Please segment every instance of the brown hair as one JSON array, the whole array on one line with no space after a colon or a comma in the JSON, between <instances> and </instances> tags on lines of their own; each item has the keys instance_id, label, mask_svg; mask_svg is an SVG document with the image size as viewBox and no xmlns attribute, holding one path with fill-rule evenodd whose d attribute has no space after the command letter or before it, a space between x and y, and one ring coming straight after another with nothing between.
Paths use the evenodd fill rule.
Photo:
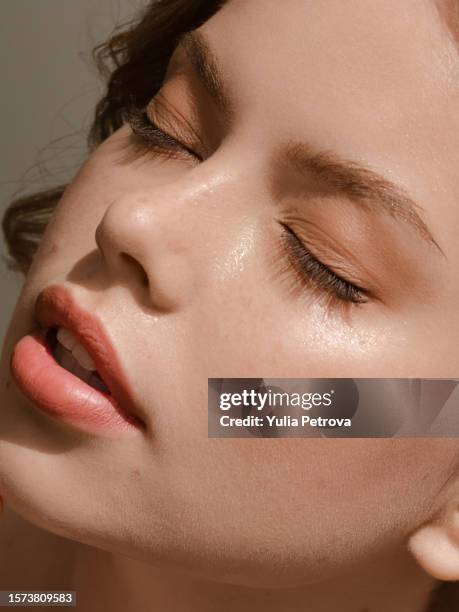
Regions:
<instances>
[{"instance_id":1,"label":"brown hair","mask_svg":"<svg viewBox=\"0 0 459 612\"><path fill-rule=\"evenodd\" d=\"M144 107L161 86L170 56L182 35L200 26L218 10L226 0L153 0L139 18L125 26L118 27L108 41L96 47L93 52L94 59L101 75L107 79L106 92L96 107L93 122L88 135L88 147L91 152L123 124L126 110L133 107ZM60 185L55 188L21 198L12 202L6 211L2 224L10 259L7 263L9 267L26 274L31 264L38 245L55 207L67 186ZM451 612L459 609L459 590L456 583L441 583L434 593L427 612ZM456 0L437 0L439 8L452 33L457 36L459 6Z\"/></svg>"},{"instance_id":2,"label":"brown hair","mask_svg":"<svg viewBox=\"0 0 459 612\"><path fill-rule=\"evenodd\" d=\"M88 147L91 152L123 124L127 109L146 105L160 87L171 55L182 35L200 26L220 8L225 0L153 0L135 20L126 25L117 27L109 40L97 46L93 51L93 57L101 75L107 79L106 92L96 106L94 118L88 136ZM31 264L41 238L56 205L64 193L66 185L59 185L51 189L17 199L10 204L3 217L2 226L9 256L7 266L26 275Z\"/></svg>"}]
</instances>

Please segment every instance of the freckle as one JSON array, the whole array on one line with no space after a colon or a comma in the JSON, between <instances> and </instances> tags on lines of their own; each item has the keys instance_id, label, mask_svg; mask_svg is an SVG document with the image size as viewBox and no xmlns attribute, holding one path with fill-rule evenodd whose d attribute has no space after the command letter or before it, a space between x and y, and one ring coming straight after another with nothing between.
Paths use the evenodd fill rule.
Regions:
<instances>
[{"instance_id":1,"label":"freckle","mask_svg":"<svg viewBox=\"0 0 459 612\"><path fill-rule=\"evenodd\" d=\"M9 389L11 385L11 381L9 378L6 383L6 389Z\"/></svg>"}]
</instances>

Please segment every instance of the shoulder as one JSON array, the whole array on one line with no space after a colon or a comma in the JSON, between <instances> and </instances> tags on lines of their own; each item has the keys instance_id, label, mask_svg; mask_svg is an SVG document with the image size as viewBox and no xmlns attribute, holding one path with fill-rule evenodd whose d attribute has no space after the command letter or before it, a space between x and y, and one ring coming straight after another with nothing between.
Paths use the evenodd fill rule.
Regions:
<instances>
[{"instance_id":1,"label":"shoulder","mask_svg":"<svg viewBox=\"0 0 459 612\"><path fill-rule=\"evenodd\" d=\"M70 541L40 529L24 519L10 509L6 508L0 516L0 590L32 590L65 589L70 587L71 570L76 544Z\"/></svg>"}]
</instances>

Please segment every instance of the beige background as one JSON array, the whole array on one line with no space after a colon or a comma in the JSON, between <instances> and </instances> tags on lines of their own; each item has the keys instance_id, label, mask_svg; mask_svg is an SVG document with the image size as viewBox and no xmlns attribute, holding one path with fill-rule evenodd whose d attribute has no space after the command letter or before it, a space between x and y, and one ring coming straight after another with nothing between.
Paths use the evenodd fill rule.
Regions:
<instances>
[{"instance_id":1,"label":"beige background","mask_svg":"<svg viewBox=\"0 0 459 612\"><path fill-rule=\"evenodd\" d=\"M0 149L0 215L16 192L28 193L69 179L85 157L85 132L89 124L95 103L101 92L101 86L90 58L90 50L98 42L103 41L116 25L132 17L148 0L0 0L0 62L1 86L0 129L2 145ZM22 283L22 277L7 270L2 258L0 266L0 346ZM0 240L0 255L6 254L2 233Z\"/></svg>"}]
</instances>

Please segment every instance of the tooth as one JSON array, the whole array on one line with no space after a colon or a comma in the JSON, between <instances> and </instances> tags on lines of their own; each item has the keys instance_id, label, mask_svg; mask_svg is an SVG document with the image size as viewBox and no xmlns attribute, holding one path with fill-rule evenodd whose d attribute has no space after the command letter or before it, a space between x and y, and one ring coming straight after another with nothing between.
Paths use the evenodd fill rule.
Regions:
<instances>
[{"instance_id":1,"label":"tooth","mask_svg":"<svg viewBox=\"0 0 459 612\"><path fill-rule=\"evenodd\" d=\"M85 349L78 343L72 351L72 354L81 366L87 370L92 371L97 369L92 359Z\"/></svg>"},{"instance_id":2,"label":"tooth","mask_svg":"<svg viewBox=\"0 0 459 612\"><path fill-rule=\"evenodd\" d=\"M78 344L77 340L71 332L65 328L61 327L58 332L57 337L58 341L66 348L71 351Z\"/></svg>"}]
</instances>

